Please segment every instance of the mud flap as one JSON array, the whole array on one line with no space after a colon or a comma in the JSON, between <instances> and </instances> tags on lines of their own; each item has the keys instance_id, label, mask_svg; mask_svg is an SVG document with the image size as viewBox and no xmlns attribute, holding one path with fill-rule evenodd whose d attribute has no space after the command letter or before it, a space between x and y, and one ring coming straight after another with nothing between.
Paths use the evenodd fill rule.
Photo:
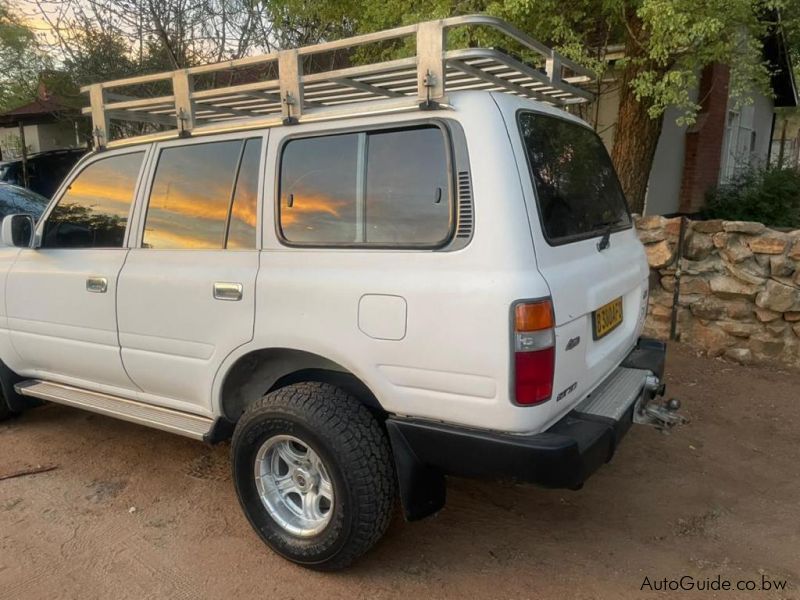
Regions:
<instances>
[{"instance_id":1,"label":"mud flap","mask_svg":"<svg viewBox=\"0 0 800 600\"><path fill-rule=\"evenodd\" d=\"M446 482L444 474L439 470L420 461L397 425L390 420L386 423L392 448L404 516L407 521L415 521L433 515L444 507L446 499Z\"/></svg>"}]
</instances>

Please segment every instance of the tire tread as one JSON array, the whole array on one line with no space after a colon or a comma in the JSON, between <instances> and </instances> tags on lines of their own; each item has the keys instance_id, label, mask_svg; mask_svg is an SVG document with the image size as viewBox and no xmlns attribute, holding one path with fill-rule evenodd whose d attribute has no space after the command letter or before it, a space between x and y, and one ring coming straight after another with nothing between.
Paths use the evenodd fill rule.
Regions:
<instances>
[{"instance_id":1,"label":"tire tread","mask_svg":"<svg viewBox=\"0 0 800 600\"><path fill-rule=\"evenodd\" d=\"M363 404L345 391L330 384L318 382L301 382L284 387L265 395L247 409L237 425L232 442L232 450L236 448L244 435L260 422L276 414L286 413L305 422L333 445L342 467L347 470L356 512L350 537L336 556L324 563L307 565L318 569L331 570L343 568L371 548L384 535L392 516L396 499L394 468L387 436L378 421Z\"/></svg>"}]
</instances>

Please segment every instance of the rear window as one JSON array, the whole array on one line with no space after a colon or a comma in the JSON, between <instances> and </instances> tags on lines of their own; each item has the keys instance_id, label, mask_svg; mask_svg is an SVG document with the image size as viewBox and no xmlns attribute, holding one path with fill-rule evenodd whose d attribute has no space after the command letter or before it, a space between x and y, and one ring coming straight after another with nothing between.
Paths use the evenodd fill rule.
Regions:
<instances>
[{"instance_id":1,"label":"rear window","mask_svg":"<svg viewBox=\"0 0 800 600\"><path fill-rule=\"evenodd\" d=\"M599 136L587 127L559 118L531 112L520 112L518 118L519 126L533 184L536 190L540 218L545 237L550 244L557 245L600 235L607 230L615 231L631 227L631 220L622 190L610 158Z\"/></svg>"}]
</instances>

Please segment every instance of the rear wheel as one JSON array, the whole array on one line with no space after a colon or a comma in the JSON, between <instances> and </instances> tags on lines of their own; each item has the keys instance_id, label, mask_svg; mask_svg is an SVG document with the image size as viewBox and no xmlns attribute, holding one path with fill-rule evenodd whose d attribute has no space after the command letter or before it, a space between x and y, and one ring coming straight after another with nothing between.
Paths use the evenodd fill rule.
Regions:
<instances>
[{"instance_id":1,"label":"rear wheel","mask_svg":"<svg viewBox=\"0 0 800 600\"><path fill-rule=\"evenodd\" d=\"M232 443L233 476L239 500L248 519L261 538L280 555L301 565L318 569L331 570L345 567L375 544L386 531L394 507L395 483L389 442L380 424L359 401L342 390L329 384L308 382L291 385L268 394L248 409L237 424Z\"/></svg>"}]
</instances>

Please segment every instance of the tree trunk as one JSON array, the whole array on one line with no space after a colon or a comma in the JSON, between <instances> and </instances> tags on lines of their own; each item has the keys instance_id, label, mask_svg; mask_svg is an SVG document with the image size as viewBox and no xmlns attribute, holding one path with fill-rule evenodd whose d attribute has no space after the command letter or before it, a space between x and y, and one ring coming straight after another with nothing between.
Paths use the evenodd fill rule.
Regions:
<instances>
[{"instance_id":1,"label":"tree trunk","mask_svg":"<svg viewBox=\"0 0 800 600\"><path fill-rule=\"evenodd\" d=\"M626 43L626 55L628 59L622 73L618 116L611 156L631 211L639 214L643 214L648 182L658 141L662 129L663 117L651 118L648 113L651 104L646 97L638 101L630 85L641 72L661 69L644 58L644 51L641 44L645 43L641 22L633 10L627 16L629 25Z\"/></svg>"}]
</instances>

